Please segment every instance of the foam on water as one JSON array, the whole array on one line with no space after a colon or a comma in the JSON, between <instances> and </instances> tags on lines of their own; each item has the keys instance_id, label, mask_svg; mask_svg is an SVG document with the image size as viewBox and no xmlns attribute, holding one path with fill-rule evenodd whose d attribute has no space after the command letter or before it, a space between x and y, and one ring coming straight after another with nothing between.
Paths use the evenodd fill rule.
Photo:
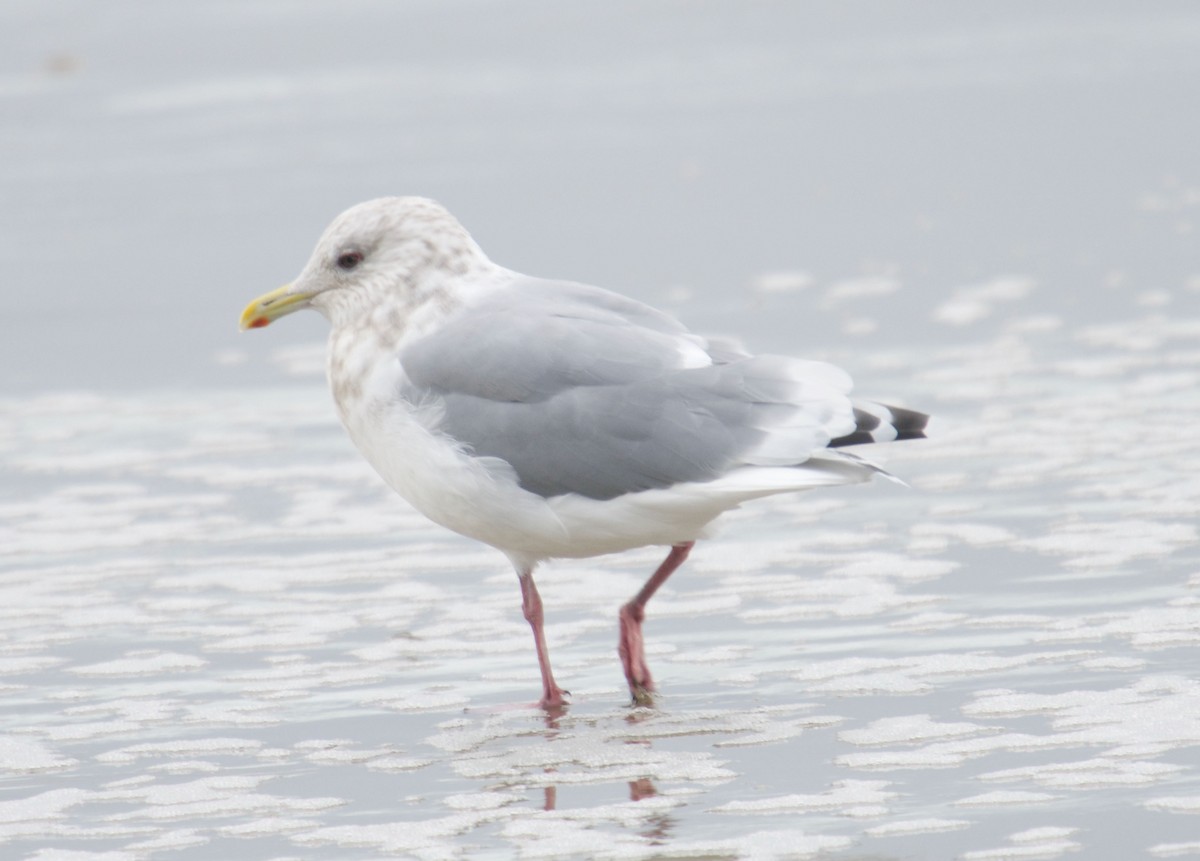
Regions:
<instances>
[{"instance_id":1,"label":"foam on water","mask_svg":"<svg viewBox=\"0 0 1200 861\"><path fill-rule=\"evenodd\" d=\"M0 770L36 782L0 801L0 841L20 851L58 840L136 860L222 841L276 840L302 854L346 849L441 858L473 845L512 845L525 857L685 857L726 852L736 832L740 857L804 857L854 846L898 847L920 834L976 859L1049 858L1092 845L1089 795L1121 792L1142 817L1185 817L1200 810L1190 755L1200 744L1200 687L1179 670L1199 647L1194 486L1179 477L1200 464L1188 431L1200 412L1192 380L1167 371L1171 354L1146 355L1145 332L1180 339L1192 327L1139 319L1087 331L1030 326L989 346L941 348L915 364L946 435L888 453L917 490L881 486L762 503L738 513L651 605L648 653L665 692L657 710L627 710L614 652L614 611L658 560L656 550L547 567L540 578L558 670L575 694L570 712L553 720L528 707L537 677L516 588L499 555L436 529L387 493L349 452L316 384L273 391L40 396L4 403L6 471L13 481L2 501L0 677L17 708L0 717ZM1037 356L1064 342L1136 351L1139 363L1044 362ZM971 833L1012 809L1037 826L971 846ZM995 377L1006 364L1009 396L981 401L954 381ZM1188 841L1153 840L1140 849L1163 858L1191 851ZM1139 415L1170 417L1146 440Z\"/></svg>"}]
</instances>

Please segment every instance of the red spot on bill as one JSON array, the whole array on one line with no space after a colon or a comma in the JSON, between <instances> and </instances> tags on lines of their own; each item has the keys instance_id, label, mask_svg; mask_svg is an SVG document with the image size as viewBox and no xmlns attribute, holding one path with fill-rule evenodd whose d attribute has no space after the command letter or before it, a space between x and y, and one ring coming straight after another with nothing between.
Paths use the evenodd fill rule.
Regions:
<instances>
[{"instance_id":1,"label":"red spot on bill","mask_svg":"<svg viewBox=\"0 0 1200 861\"><path fill-rule=\"evenodd\" d=\"M267 326L270 322L268 318L264 317L259 317L254 320L249 324L249 328L259 328Z\"/></svg>"}]
</instances>

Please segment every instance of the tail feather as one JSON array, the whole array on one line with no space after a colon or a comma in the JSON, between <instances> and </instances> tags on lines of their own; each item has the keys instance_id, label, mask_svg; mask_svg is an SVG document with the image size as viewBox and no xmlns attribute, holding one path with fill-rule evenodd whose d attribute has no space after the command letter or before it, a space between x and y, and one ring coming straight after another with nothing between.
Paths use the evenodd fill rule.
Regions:
<instances>
[{"instance_id":1,"label":"tail feather","mask_svg":"<svg viewBox=\"0 0 1200 861\"><path fill-rule=\"evenodd\" d=\"M845 446L913 439L922 439L926 437L925 430L929 419L928 415L912 410L870 402L857 402L854 407L856 429L851 433L831 440L828 446L832 448Z\"/></svg>"}]
</instances>

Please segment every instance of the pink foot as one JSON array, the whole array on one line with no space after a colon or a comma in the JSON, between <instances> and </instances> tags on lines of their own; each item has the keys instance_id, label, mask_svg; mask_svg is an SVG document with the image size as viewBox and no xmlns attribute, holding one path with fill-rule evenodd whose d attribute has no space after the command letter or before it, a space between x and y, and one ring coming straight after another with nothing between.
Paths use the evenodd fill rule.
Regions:
<instances>
[{"instance_id":1,"label":"pink foot","mask_svg":"<svg viewBox=\"0 0 1200 861\"><path fill-rule=\"evenodd\" d=\"M564 710L568 704L569 691L565 691L556 687L551 691L544 692L543 697L538 701L538 706L545 710L552 712L560 712Z\"/></svg>"},{"instance_id":2,"label":"pink foot","mask_svg":"<svg viewBox=\"0 0 1200 861\"><path fill-rule=\"evenodd\" d=\"M658 589L689 555L694 542L686 542L673 546L663 562L633 599L621 608L619 615L620 631L618 650L634 705L649 706L653 704L654 683L645 660L642 630L646 604Z\"/></svg>"},{"instance_id":3,"label":"pink foot","mask_svg":"<svg viewBox=\"0 0 1200 861\"><path fill-rule=\"evenodd\" d=\"M643 608L631 602L623 606L619 612L620 634L618 649L627 683L634 703L638 705L650 705L653 701L654 682L645 660L642 630Z\"/></svg>"},{"instance_id":4,"label":"pink foot","mask_svg":"<svg viewBox=\"0 0 1200 861\"><path fill-rule=\"evenodd\" d=\"M560 713L565 710L567 703L566 696L570 694L558 686L553 677L544 630L544 614L541 600L532 576L532 569L518 571L522 594L523 614L530 625L534 638L543 688L543 695L538 705L550 713Z\"/></svg>"}]
</instances>

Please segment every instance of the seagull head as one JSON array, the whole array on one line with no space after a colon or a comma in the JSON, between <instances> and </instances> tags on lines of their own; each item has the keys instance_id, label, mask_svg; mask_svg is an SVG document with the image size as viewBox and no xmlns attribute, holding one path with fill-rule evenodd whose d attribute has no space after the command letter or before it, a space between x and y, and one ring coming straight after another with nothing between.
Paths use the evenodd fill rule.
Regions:
<instances>
[{"instance_id":1,"label":"seagull head","mask_svg":"<svg viewBox=\"0 0 1200 861\"><path fill-rule=\"evenodd\" d=\"M430 199L418 197L386 197L361 203L341 213L323 233L305 267L294 281L253 300L241 314L240 329L259 328L302 308L313 307L337 325L372 311L384 304L414 307L428 300L432 294L445 289L447 279L493 265L459 222L443 206Z\"/></svg>"}]
</instances>

